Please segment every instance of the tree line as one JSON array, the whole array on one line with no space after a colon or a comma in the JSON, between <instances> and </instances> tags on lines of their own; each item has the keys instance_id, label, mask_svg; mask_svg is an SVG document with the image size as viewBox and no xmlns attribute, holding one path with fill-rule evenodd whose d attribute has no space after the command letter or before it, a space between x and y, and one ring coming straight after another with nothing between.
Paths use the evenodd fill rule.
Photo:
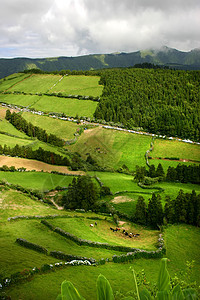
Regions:
<instances>
[{"instance_id":1,"label":"tree line","mask_svg":"<svg viewBox=\"0 0 200 300\"><path fill-rule=\"evenodd\" d=\"M102 96L94 114L95 118L104 120L108 122L121 123L127 128L141 127L146 131L153 133L189 139L196 141L200 141L200 107L199 103L200 85L200 71L185 71L175 70L153 69L129 68L125 69L105 70L101 75L100 84L104 85Z\"/></svg>"},{"instance_id":2,"label":"tree line","mask_svg":"<svg viewBox=\"0 0 200 300\"><path fill-rule=\"evenodd\" d=\"M193 225L200 226L200 193L198 196L193 189L192 193L184 193L183 190L180 190L177 196L174 200L171 200L169 196L166 196L166 202L163 210L161 198L160 194L153 194L151 199L149 199L147 206L144 199L141 195L139 197L136 204L136 208L134 216L134 221L140 224L145 225L152 226L150 227L156 228L160 225L170 223L170 224L175 223L184 223Z\"/></svg>"},{"instance_id":3,"label":"tree line","mask_svg":"<svg viewBox=\"0 0 200 300\"><path fill-rule=\"evenodd\" d=\"M188 165L179 164L175 167L171 167L171 166L168 167L166 177L161 163L159 163L157 167L157 169L153 164L149 166L149 167L148 171L145 167L136 166L136 170L134 178L136 181L141 182L147 185L153 184L157 181L161 181L165 180L171 182L191 183L196 184L200 184L200 165L195 164L186 166Z\"/></svg>"},{"instance_id":4,"label":"tree line","mask_svg":"<svg viewBox=\"0 0 200 300\"><path fill-rule=\"evenodd\" d=\"M62 147L64 146L64 140L60 139L60 138L53 134L49 134L43 129L37 126L35 126L31 123L26 121L19 113L14 113L16 112L11 113L10 110L7 110L6 113L6 120L8 120L17 130L22 131L27 135L31 137L37 137L37 139L46 143L49 143L55 146Z\"/></svg>"},{"instance_id":5,"label":"tree line","mask_svg":"<svg viewBox=\"0 0 200 300\"><path fill-rule=\"evenodd\" d=\"M30 147L24 146L20 146L17 144L12 148L6 145L2 146L0 144L0 155L4 154L5 155L9 155L13 157L17 157L16 156L29 159L33 159L41 161L49 164L56 165L71 166L72 163L68 157L64 156L62 156L53 152L44 150L40 146L38 149L34 150Z\"/></svg>"}]
</instances>

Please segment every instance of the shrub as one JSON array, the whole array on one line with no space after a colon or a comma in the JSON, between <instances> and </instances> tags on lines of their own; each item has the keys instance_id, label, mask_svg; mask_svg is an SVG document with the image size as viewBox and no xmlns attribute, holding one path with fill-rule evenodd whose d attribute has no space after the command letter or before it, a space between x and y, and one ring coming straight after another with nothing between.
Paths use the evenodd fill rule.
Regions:
<instances>
[{"instance_id":1,"label":"shrub","mask_svg":"<svg viewBox=\"0 0 200 300\"><path fill-rule=\"evenodd\" d=\"M18 244L24 247L40 252L46 254L48 253L48 250L45 248L39 245L29 242L26 240L21 238L17 238L16 241Z\"/></svg>"}]
</instances>

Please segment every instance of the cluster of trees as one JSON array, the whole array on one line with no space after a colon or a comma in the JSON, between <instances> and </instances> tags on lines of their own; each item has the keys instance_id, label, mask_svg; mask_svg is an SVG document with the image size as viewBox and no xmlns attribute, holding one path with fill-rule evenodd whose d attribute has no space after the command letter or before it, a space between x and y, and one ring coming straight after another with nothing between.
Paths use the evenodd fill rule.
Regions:
<instances>
[{"instance_id":1,"label":"cluster of trees","mask_svg":"<svg viewBox=\"0 0 200 300\"><path fill-rule=\"evenodd\" d=\"M17 130L22 131L27 135L31 137L37 137L39 141L40 140L44 142L49 143L55 146L62 147L64 146L64 141L55 135L53 134L47 134L46 130L43 129L37 126L35 126L31 123L26 121L19 113L14 113L16 112L11 113L10 110L7 110L6 113L6 118Z\"/></svg>"},{"instance_id":2,"label":"cluster of trees","mask_svg":"<svg viewBox=\"0 0 200 300\"><path fill-rule=\"evenodd\" d=\"M183 190L180 190L178 196L172 201L168 195L166 198L166 203L163 210L161 199L161 196L158 194L153 194L151 200L150 198L147 206L144 199L141 195L139 197L136 204L136 208L134 217L134 221L140 224L147 225L155 228L159 225L166 223L185 223L197 226L200 226L200 195L197 195L195 191L192 191L192 193L184 193Z\"/></svg>"},{"instance_id":3,"label":"cluster of trees","mask_svg":"<svg viewBox=\"0 0 200 300\"><path fill-rule=\"evenodd\" d=\"M171 182L178 181L184 183L190 182L191 183L196 184L200 184L200 165L190 165L188 166L179 164L175 167L168 167L166 178L167 181L173 181Z\"/></svg>"},{"instance_id":4,"label":"cluster of trees","mask_svg":"<svg viewBox=\"0 0 200 300\"><path fill-rule=\"evenodd\" d=\"M38 68L34 68L32 69L24 70L23 73L28 74L45 74L60 75L64 76L65 75L78 75L95 76L100 76L101 72L102 71L96 70L85 70L87 71L79 70L72 70L66 69L68 70L63 70L57 71L59 70L53 71L45 71Z\"/></svg>"},{"instance_id":5,"label":"cluster of trees","mask_svg":"<svg viewBox=\"0 0 200 300\"><path fill-rule=\"evenodd\" d=\"M101 74L100 84L104 84L104 89L101 98L94 115L96 119L101 119L108 122L121 123L128 128L141 127L146 131L153 133L190 139L196 141L200 141L200 108L199 104L200 84L200 71L185 71L157 69L139 69L134 68L130 69L123 69L107 70Z\"/></svg>"},{"instance_id":6,"label":"cluster of trees","mask_svg":"<svg viewBox=\"0 0 200 300\"><path fill-rule=\"evenodd\" d=\"M145 179L145 177L156 178L160 179L158 180L160 181L164 179L165 175L163 168L161 163L159 163L156 169L155 166L153 164L149 166L149 168L147 171L145 167L136 166L136 170L135 174L134 179L140 182L143 182Z\"/></svg>"},{"instance_id":7,"label":"cluster of trees","mask_svg":"<svg viewBox=\"0 0 200 300\"><path fill-rule=\"evenodd\" d=\"M165 180L171 182L175 182L177 181L183 183L188 183L199 184L200 182L200 165L195 164L187 166L188 165L179 164L175 167L168 166L167 173L166 177L161 163L159 163L156 169L154 165L149 165L149 169L148 170L144 167L136 166L136 170L134 178L136 181L141 182L147 185L152 184L156 181L151 181L150 178L156 179L157 181L161 181Z\"/></svg>"},{"instance_id":8,"label":"cluster of trees","mask_svg":"<svg viewBox=\"0 0 200 300\"><path fill-rule=\"evenodd\" d=\"M62 200L62 205L63 205L65 209L76 209L78 208L87 210L92 209L96 201L99 197L99 189L98 187L92 180L89 176L80 176L77 178L73 178L72 184L71 182L68 187L68 191L63 195Z\"/></svg>"},{"instance_id":9,"label":"cluster of trees","mask_svg":"<svg viewBox=\"0 0 200 300\"><path fill-rule=\"evenodd\" d=\"M6 145L2 146L0 144L0 155L4 154L5 155L9 155L14 157L16 156L24 158L33 159L45 162L46 163L56 165L70 166L71 164L70 160L66 156L62 156L53 152L47 151L43 149L40 147L36 150L34 150L30 147L20 146L17 144L12 148Z\"/></svg>"}]
</instances>

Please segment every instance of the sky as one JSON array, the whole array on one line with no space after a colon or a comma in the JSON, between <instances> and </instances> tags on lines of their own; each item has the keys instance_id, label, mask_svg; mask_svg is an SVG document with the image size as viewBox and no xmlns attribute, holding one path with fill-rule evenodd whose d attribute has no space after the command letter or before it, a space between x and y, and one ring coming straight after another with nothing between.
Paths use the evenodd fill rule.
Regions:
<instances>
[{"instance_id":1,"label":"sky","mask_svg":"<svg viewBox=\"0 0 200 300\"><path fill-rule=\"evenodd\" d=\"M161 48L163 45L183 51L189 51L195 48L200 48L200 0L33 0L0 0L0 58L25 57L37 58L42 57L75 56L84 55L88 54L122 52L132 52L140 50Z\"/></svg>"}]
</instances>

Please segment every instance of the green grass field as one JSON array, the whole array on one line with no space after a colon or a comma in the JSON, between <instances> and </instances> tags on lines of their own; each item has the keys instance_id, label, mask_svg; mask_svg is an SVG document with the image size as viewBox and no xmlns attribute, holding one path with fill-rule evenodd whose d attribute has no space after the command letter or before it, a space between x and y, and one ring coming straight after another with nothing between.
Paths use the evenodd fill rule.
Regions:
<instances>
[{"instance_id":1,"label":"green grass field","mask_svg":"<svg viewBox=\"0 0 200 300\"><path fill-rule=\"evenodd\" d=\"M31 105L31 107L36 108L34 109L39 110L47 112L54 112L65 113L66 115L75 117L76 115L81 116L83 116L92 117L95 111L97 104L98 103L93 101L87 100L81 100L66 98L66 99L55 97L44 96L40 98L39 99L35 104Z\"/></svg>"},{"instance_id":2,"label":"green grass field","mask_svg":"<svg viewBox=\"0 0 200 300\"><path fill-rule=\"evenodd\" d=\"M47 133L51 134L55 134L56 136L66 140L72 139L74 138L74 134L80 126L73 122L50 118L51 117L35 115L30 113L23 113L22 115L26 120L27 122L31 122L34 126L38 126L42 128L47 131Z\"/></svg>"},{"instance_id":3,"label":"green grass field","mask_svg":"<svg viewBox=\"0 0 200 300\"><path fill-rule=\"evenodd\" d=\"M163 157L161 158L170 157L174 157L185 160L192 160L199 161L200 163L200 146L198 145L193 144L189 144L177 141L172 141L166 140L156 139L154 143L154 148L150 155L153 157Z\"/></svg>"},{"instance_id":4,"label":"green grass field","mask_svg":"<svg viewBox=\"0 0 200 300\"><path fill-rule=\"evenodd\" d=\"M8 89L13 86L15 86L21 81L25 79L31 75L16 73L14 74L13 74L9 76L4 79L1 79L0 82L0 91L4 91Z\"/></svg>"},{"instance_id":5,"label":"green grass field","mask_svg":"<svg viewBox=\"0 0 200 300\"><path fill-rule=\"evenodd\" d=\"M0 145L4 146L5 145L12 147L14 147L17 143L20 146L27 146L31 144L32 142L33 144L33 140L21 138L22 137L16 138L18 137L12 137L7 135L1 134L0 135Z\"/></svg>"},{"instance_id":6,"label":"green grass field","mask_svg":"<svg viewBox=\"0 0 200 300\"><path fill-rule=\"evenodd\" d=\"M71 183L73 178L73 176L67 176L48 173L38 172L17 172L11 173L13 172L6 172L0 171L0 179L13 184L18 184L26 188L35 189L42 191L54 189L58 186L64 187L68 187L69 183Z\"/></svg>"},{"instance_id":7,"label":"green grass field","mask_svg":"<svg viewBox=\"0 0 200 300\"><path fill-rule=\"evenodd\" d=\"M49 208L45 205L37 201L32 200L26 196L16 191L9 190L1 192L0 196L3 200L1 203L1 217L3 211L3 216L1 223L1 231L0 235L1 247L0 265L2 274L7 276L15 272L35 267L39 267L45 263L54 263L60 260L36 252L19 246L15 242L16 238L21 237L36 243L44 246L50 250L58 250L73 254L97 258L104 257L111 257L114 252L104 249L99 249L82 246L80 247L51 231L37 220L29 220L10 222L5 222L8 216L38 214L42 215L55 213L54 209ZM138 272L144 269L148 280L152 282L156 282L159 268L160 260L146 259L139 259L129 264L115 264L110 262L98 267L81 266L77 267L69 267L41 275L35 275L33 280L13 286L6 290L7 295L10 295L12 299L55 299L60 290L61 282L66 279L71 281L85 298L89 300L96 299L96 281L99 274L103 274L109 281L115 293L119 290L124 293L133 289L133 278L129 269L130 265ZM171 276L186 269L185 264L187 260L195 260L194 271L192 278L200 282L199 274L200 268L199 260L200 232L199 228L195 228L187 225L174 225L168 227L165 231L165 238L167 249L166 257L169 257L168 269ZM89 225L92 221L84 218L79 218L61 219L57 218L49 222L77 235L78 236L92 240L107 241L114 244L120 239L121 243L125 243L120 236L119 231L115 234L109 230L110 224L104 220L98 221L98 225L92 229ZM151 240L150 245L154 244L151 239L154 235L154 232L150 232L144 228L137 226L136 230L144 234L141 238L141 244L143 238L145 246ZM131 229L131 225L128 223L123 225L126 229ZM59 214L64 214L64 212L55 211ZM83 217L88 215L84 213Z\"/></svg>"},{"instance_id":8,"label":"green grass field","mask_svg":"<svg viewBox=\"0 0 200 300\"><path fill-rule=\"evenodd\" d=\"M0 101L9 104L13 104L19 106L23 106L25 107L30 106L34 103L40 99L40 97L36 95L20 95L22 94L17 95L11 94L0 94Z\"/></svg>"},{"instance_id":9,"label":"green grass field","mask_svg":"<svg viewBox=\"0 0 200 300\"><path fill-rule=\"evenodd\" d=\"M23 137L27 138L26 134L22 132L17 130L13 125L6 120L5 119L1 120L0 118L0 131L3 132L13 135L18 136L16 137L25 138Z\"/></svg>"},{"instance_id":10,"label":"green grass field","mask_svg":"<svg viewBox=\"0 0 200 300\"><path fill-rule=\"evenodd\" d=\"M96 97L97 96L101 96L103 88L103 86L98 84L100 77L96 76L70 75L71 76L66 76L50 91L55 92L61 92L70 95L79 95L92 96Z\"/></svg>"},{"instance_id":11,"label":"green grass field","mask_svg":"<svg viewBox=\"0 0 200 300\"><path fill-rule=\"evenodd\" d=\"M145 136L138 136L138 135L125 132L120 132L115 130L111 130L105 129L101 127L97 127L97 128L85 131L81 136L76 144L69 146L69 150L76 151L85 157L87 153L90 153L93 158L102 166L107 166L116 169L122 167L124 163L130 170L135 170L135 165L146 166L144 154L150 148L151 137Z\"/></svg>"},{"instance_id":12,"label":"green grass field","mask_svg":"<svg viewBox=\"0 0 200 300\"><path fill-rule=\"evenodd\" d=\"M35 74L20 82L8 90L13 91L19 91L29 93L29 92L34 93L43 93L48 91L53 85L57 83L62 76L60 75L55 75L39 74Z\"/></svg>"}]
</instances>

